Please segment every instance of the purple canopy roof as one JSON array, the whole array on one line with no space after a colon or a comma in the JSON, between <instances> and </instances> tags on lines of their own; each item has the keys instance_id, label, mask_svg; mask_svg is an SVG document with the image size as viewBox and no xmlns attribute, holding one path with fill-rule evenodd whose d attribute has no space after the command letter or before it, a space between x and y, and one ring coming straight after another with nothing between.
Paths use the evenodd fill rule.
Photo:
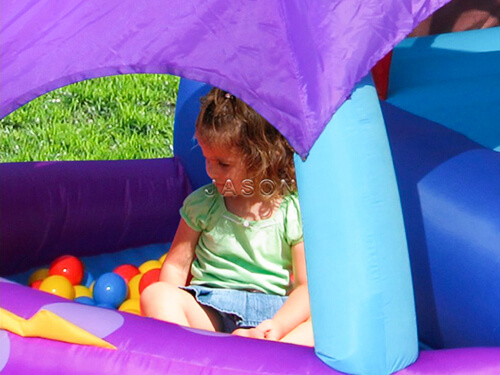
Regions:
<instances>
[{"instance_id":1,"label":"purple canopy roof","mask_svg":"<svg viewBox=\"0 0 500 375\"><path fill-rule=\"evenodd\" d=\"M306 156L332 115L370 68L421 21L450 0L291 0L274 1L264 0L199 1L185 0L154 0L143 2L132 0L72 0L62 1L40 0L22 1L6 0L2 2L1 23L1 117L6 115L35 97L53 89L84 79L122 73L168 73L206 82L230 91L253 106L285 135L301 156Z\"/></svg>"}]
</instances>

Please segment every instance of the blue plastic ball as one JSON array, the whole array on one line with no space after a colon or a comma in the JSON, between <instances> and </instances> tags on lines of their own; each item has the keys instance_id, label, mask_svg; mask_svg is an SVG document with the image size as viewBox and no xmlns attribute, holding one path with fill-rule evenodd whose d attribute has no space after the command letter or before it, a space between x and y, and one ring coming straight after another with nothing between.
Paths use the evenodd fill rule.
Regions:
<instances>
[{"instance_id":1,"label":"blue plastic ball","mask_svg":"<svg viewBox=\"0 0 500 375\"><path fill-rule=\"evenodd\" d=\"M108 309L116 309L115 307L107 304L98 304L95 306Z\"/></svg>"},{"instance_id":2,"label":"blue plastic ball","mask_svg":"<svg viewBox=\"0 0 500 375\"><path fill-rule=\"evenodd\" d=\"M90 288L91 285L94 280L94 278L92 274L87 270L84 270L83 281L82 279L81 285L86 286L84 287Z\"/></svg>"},{"instance_id":3,"label":"blue plastic ball","mask_svg":"<svg viewBox=\"0 0 500 375\"><path fill-rule=\"evenodd\" d=\"M95 305L95 301L91 298L86 296L81 296L76 298L75 297L74 301L82 304L89 305Z\"/></svg>"},{"instance_id":4,"label":"blue plastic ball","mask_svg":"<svg viewBox=\"0 0 500 375\"><path fill-rule=\"evenodd\" d=\"M123 303L127 296L128 288L123 278L117 274L112 272L101 275L96 281L93 290L94 299L97 305L104 305L112 307L116 309Z\"/></svg>"}]
</instances>

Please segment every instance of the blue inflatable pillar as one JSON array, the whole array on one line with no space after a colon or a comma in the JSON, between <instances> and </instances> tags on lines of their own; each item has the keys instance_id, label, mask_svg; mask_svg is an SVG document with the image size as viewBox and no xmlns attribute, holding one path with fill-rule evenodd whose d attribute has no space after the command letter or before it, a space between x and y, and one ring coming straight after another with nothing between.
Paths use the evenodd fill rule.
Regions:
<instances>
[{"instance_id":1,"label":"blue inflatable pillar","mask_svg":"<svg viewBox=\"0 0 500 375\"><path fill-rule=\"evenodd\" d=\"M186 79L181 79L180 82L176 106L175 118L174 135L173 139L174 145L174 155L180 160L186 171L193 190L206 184L210 183L210 179L206 173L205 168L205 161L202 154L201 149L194 138L196 120L200 110L200 98L208 93L212 86L203 83Z\"/></svg>"},{"instance_id":2,"label":"blue inflatable pillar","mask_svg":"<svg viewBox=\"0 0 500 375\"><path fill-rule=\"evenodd\" d=\"M413 292L405 232L395 174L383 119L376 92L370 78L366 78L357 87L355 91L334 116L312 149L307 161L296 160L297 178L304 228L307 267L316 350L317 355L330 366L342 372L366 375L389 374L412 364L419 355Z\"/></svg>"}]
</instances>

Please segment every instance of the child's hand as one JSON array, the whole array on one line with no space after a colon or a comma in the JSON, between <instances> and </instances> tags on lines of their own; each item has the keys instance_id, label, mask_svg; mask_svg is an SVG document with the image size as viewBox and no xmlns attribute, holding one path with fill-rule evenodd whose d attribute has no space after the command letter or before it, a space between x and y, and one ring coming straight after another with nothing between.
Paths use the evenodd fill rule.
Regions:
<instances>
[{"instance_id":1,"label":"child's hand","mask_svg":"<svg viewBox=\"0 0 500 375\"><path fill-rule=\"evenodd\" d=\"M237 336L247 337L261 339L265 339L264 334L264 333L256 328L239 328L231 333Z\"/></svg>"},{"instance_id":2,"label":"child's hand","mask_svg":"<svg viewBox=\"0 0 500 375\"><path fill-rule=\"evenodd\" d=\"M270 340L277 341L281 339L284 335L283 329L282 328L275 320L271 319L264 321L258 325L255 329L256 330L261 331L265 339Z\"/></svg>"},{"instance_id":3,"label":"child's hand","mask_svg":"<svg viewBox=\"0 0 500 375\"><path fill-rule=\"evenodd\" d=\"M265 320L256 327L254 328L240 328L234 331L233 335L246 337L250 337L256 339L261 339L268 340L277 341L283 337L282 329L274 320L270 319L269 320Z\"/></svg>"},{"instance_id":4,"label":"child's hand","mask_svg":"<svg viewBox=\"0 0 500 375\"><path fill-rule=\"evenodd\" d=\"M246 337L276 341L280 339L284 336L281 327L274 320L270 319L271 320L266 320L261 323L256 327L247 329L245 328L241 328L234 331L233 332L234 335Z\"/></svg>"}]
</instances>

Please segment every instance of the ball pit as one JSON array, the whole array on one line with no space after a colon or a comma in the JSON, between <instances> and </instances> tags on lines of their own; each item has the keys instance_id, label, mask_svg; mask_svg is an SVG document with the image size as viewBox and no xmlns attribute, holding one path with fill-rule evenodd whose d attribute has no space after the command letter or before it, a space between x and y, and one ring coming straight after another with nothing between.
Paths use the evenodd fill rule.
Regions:
<instances>
[{"instance_id":1,"label":"ball pit","mask_svg":"<svg viewBox=\"0 0 500 375\"><path fill-rule=\"evenodd\" d=\"M140 301L140 295L145 288L153 283L158 281L162 265L168 253L164 253L159 259L150 259L140 262L136 265L128 263L121 264L114 267L110 271L99 274L95 278L82 260L74 256L66 255L58 257L51 262L50 267L36 268L28 277L27 285L34 289L38 289L86 305L93 305L110 309L117 309L121 311L141 316Z\"/></svg>"}]
</instances>

